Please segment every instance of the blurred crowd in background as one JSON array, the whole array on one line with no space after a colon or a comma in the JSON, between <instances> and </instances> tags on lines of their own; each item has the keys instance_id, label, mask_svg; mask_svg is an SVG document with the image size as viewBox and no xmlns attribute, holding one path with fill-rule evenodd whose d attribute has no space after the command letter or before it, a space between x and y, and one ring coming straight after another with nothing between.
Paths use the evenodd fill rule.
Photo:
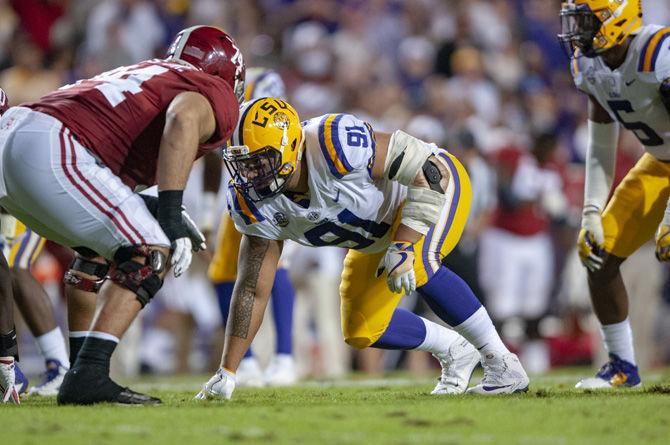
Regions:
<instances>
[{"instance_id":1,"label":"blurred crowd in background","mask_svg":"<svg viewBox=\"0 0 670 445\"><path fill-rule=\"evenodd\" d=\"M380 131L400 129L449 149L466 164L474 187L474 204L463 239L445 263L470 283L530 372L543 372L554 366L588 364L599 354L583 270L574 249L580 219L586 139L586 99L573 87L567 59L558 43L560 0L27 0L0 0L0 84L15 106L64 85L109 69L164 55L166 46L178 30L197 23L221 26L237 40L249 67L267 67L279 72L287 87L288 97L304 119L331 112L352 112ZM204 254L186 279L169 280L158 298L149 306L117 355L119 372L203 372L215 366L222 345L221 320L205 272L208 258ZM354 369L375 374L401 367L421 375L433 365L425 354L350 350L340 338L337 288L343 252L333 251L324 256L301 248L289 270L298 293L294 323L294 352L301 377L339 377ZM638 359L643 368L670 363L670 329L663 325L670 317L670 292L666 270L655 261L652 248L642 249L623 267L633 306L631 318L636 335ZM37 262L34 273L45 283L57 307L62 308L59 283L67 253L52 245ZM617 178L622 178L643 150L635 138L623 131L618 156ZM647 0L642 4L649 23L670 24L670 9L664 0ZM253 345L260 356L270 349L272 332L268 328ZM22 330L23 369L30 371L31 341ZM191 213L196 214L200 169L193 172ZM410 297L403 304L422 313L430 312ZM34 370L42 367L36 357Z\"/></svg>"}]
</instances>

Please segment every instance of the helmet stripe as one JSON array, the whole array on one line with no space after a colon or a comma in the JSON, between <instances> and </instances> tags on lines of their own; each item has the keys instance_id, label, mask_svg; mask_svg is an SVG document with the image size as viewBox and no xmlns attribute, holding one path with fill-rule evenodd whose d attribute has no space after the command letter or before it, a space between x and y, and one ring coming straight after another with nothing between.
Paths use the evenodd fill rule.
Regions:
<instances>
[{"instance_id":1,"label":"helmet stripe","mask_svg":"<svg viewBox=\"0 0 670 445\"><path fill-rule=\"evenodd\" d=\"M241 146L246 144L244 144L243 130L246 118L251 108L253 108L254 104L261 99L257 99L252 102L243 104L243 111L238 123L237 127L233 134L233 145L237 145Z\"/></svg>"}]
</instances>

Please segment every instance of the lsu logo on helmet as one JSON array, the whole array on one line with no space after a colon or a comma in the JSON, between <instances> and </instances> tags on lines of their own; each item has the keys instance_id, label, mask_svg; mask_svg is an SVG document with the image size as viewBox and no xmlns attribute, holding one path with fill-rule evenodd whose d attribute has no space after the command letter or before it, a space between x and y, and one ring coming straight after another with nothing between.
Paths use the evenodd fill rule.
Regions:
<instances>
[{"instance_id":1,"label":"lsu logo on helmet","mask_svg":"<svg viewBox=\"0 0 670 445\"><path fill-rule=\"evenodd\" d=\"M586 57L594 57L611 48L622 43L627 37L637 32L642 25L642 15L641 0L568 0L562 4L560 16L561 20L562 30L558 37L566 50L572 56L577 50Z\"/></svg>"},{"instance_id":2,"label":"lsu logo on helmet","mask_svg":"<svg viewBox=\"0 0 670 445\"><path fill-rule=\"evenodd\" d=\"M278 98L266 97L242 104L240 112L241 117L231 139L230 145L223 150L224 159L232 177L235 187L247 197L254 202L277 195L282 191L293 174L301 158L304 139L300 119L295 109L288 103Z\"/></svg>"}]
</instances>

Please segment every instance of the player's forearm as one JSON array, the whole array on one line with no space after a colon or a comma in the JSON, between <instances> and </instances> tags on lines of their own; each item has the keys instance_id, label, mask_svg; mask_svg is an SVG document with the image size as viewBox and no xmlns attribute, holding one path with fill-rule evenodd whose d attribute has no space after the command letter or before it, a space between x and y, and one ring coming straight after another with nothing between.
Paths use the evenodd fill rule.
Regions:
<instances>
[{"instance_id":1,"label":"player's forearm","mask_svg":"<svg viewBox=\"0 0 670 445\"><path fill-rule=\"evenodd\" d=\"M159 150L158 165L158 187L160 191L167 190L181 190L185 188L188 177L197 152L199 139L198 122L194 117L190 117L182 113L167 115L165 128Z\"/></svg>"},{"instance_id":2,"label":"player's forearm","mask_svg":"<svg viewBox=\"0 0 670 445\"><path fill-rule=\"evenodd\" d=\"M601 212L605 207L614 176L616 157L616 150L618 138L618 125L614 123L599 123L589 120L588 125L589 140L587 149L584 203L585 212L591 210Z\"/></svg>"},{"instance_id":3,"label":"player's forearm","mask_svg":"<svg viewBox=\"0 0 670 445\"><path fill-rule=\"evenodd\" d=\"M236 371L242 358L250 346L262 322L264 312L269 300L280 252L280 248L277 242L255 237L245 236L240 246L240 266L231 304L231 309L226 326L226 341L221 366L232 372Z\"/></svg>"}]
</instances>

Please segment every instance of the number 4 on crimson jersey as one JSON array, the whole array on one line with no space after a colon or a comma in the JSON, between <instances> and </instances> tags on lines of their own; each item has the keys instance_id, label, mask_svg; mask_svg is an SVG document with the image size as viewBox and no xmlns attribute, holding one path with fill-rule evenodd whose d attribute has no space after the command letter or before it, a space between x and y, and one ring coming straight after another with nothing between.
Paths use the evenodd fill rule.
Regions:
<instances>
[{"instance_id":1,"label":"number 4 on crimson jersey","mask_svg":"<svg viewBox=\"0 0 670 445\"><path fill-rule=\"evenodd\" d=\"M161 60L153 60L116 69L62 88L45 96L39 102L23 105L57 118L70 130L81 144L86 147L130 187L155 184L155 180L159 146L165 122L165 113L171 101L181 92L190 91L200 93L210 101L216 120L216 130L208 142L199 147L198 157L211 150L222 146L229 137L238 119L238 103L230 85L220 78L203 72L189 65Z\"/></svg>"}]
</instances>

